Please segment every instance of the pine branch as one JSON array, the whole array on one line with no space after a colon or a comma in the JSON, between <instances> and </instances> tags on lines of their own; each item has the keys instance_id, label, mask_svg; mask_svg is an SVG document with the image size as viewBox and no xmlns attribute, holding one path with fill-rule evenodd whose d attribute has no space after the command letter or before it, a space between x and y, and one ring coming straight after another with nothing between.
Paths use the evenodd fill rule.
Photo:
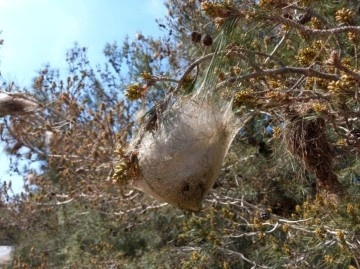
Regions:
<instances>
[{"instance_id":1,"label":"pine branch","mask_svg":"<svg viewBox=\"0 0 360 269\"><path fill-rule=\"evenodd\" d=\"M274 21L283 24L298 30L302 33L308 36L314 36L318 37L321 36L325 36L342 33L352 32L360 34L360 26L343 26L327 29L312 29L299 23L295 21L281 16L276 15L268 18L272 21Z\"/></svg>"},{"instance_id":2,"label":"pine branch","mask_svg":"<svg viewBox=\"0 0 360 269\"><path fill-rule=\"evenodd\" d=\"M271 267L259 265L256 262L249 259L245 257L242 253L223 248L219 247L218 249L227 254L234 255L241 258L244 261L253 265L251 268L269 268Z\"/></svg>"},{"instance_id":3,"label":"pine branch","mask_svg":"<svg viewBox=\"0 0 360 269\"><path fill-rule=\"evenodd\" d=\"M188 76L194 68L198 66L199 64L203 62L211 59L214 57L214 53L210 53L198 59L191 64L190 64L181 77L178 81L178 85L173 92L178 92L183 84L186 80Z\"/></svg>"},{"instance_id":4,"label":"pine branch","mask_svg":"<svg viewBox=\"0 0 360 269\"><path fill-rule=\"evenodd\" d=\"M359 82L360 82L360 74L351 70L342 64L337 51L332 51L330 58L327 63L328 63L332 65L339 70L344 72L345 73L346 73Z\"/></svg>"},{"instance_id":5,"label":"pine branch","mask_svg":"<svg viewBox=\"0 0 360 269\"><path fill-rule=\"evenodd\" d=\"M310 67L306 68L296 67L282 67L284 68L275 69L271 69L260 71L255 72L248 74L236 77L232 77L220 83L216 86L216 90L225 87L234 83L238 81L241 81L253 78L257 78L265 76L272 76L286 74L291 73L300 74L308 76L320 78L328 80L339 80L339 76L338 75L321 72L314 69Z\"/></svg>"}]
</instances>

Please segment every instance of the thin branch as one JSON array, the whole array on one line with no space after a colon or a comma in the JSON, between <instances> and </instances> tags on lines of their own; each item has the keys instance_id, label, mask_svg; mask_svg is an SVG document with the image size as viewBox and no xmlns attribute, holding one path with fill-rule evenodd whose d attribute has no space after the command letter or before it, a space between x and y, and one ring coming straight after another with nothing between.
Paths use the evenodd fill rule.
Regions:
<instances>
[{"instance_id":1,"label":"thin branch","mask_svg":"<svg viewBox=\"0 0 360 269\"><path fill-rule=\"evenodd\" d=\"M297 22L293 20L280 16L273 16L268 18L270 19L270 20L278 22L296 29L300 31L302 33L308 36L326 36L341 33L354 32L360 34L360 26L342 26L334 28L326 29L312 29Z\"/></svg>"},{"instance_id":2,"label":"thin branch","mask_svg":"<svg viewBox=\"0 0 360 269\"><path fill-rule=\"evenodd\" d=\"M327 63L332 65L339 70L344 72L348 74L358 81L359 83L360 81L360 74L351 70L342 64L338 53L336 50L332 51L330 58Z\"/></svg>"},{"instance_id":3,"label":"thin branch","mask_svg":"<svg viewBox=\"0 0 360 269\"><path fill-rule=\"evenodd\" d=\"M284 34L282 38L279 42L275 47L271 53L270 54L271 58L274 55L279 48L284 42L286 39L288 35L288 33ZM269 61L270 57L268 57L265 61L266 64Z\"/></svg>"},{"instance_id":4,"label":"thin branch","mask_svg":"<svg viewBox=\"0 0 360 269\"><path fill-rule=\"evenodd\" d=\"M226 56L227 56L231 57L233 52L239 53L243 53L256 55L264 57L266 57L267 59L271 59L276 62L282 67L284 67L286 66L284 62L283 64L283 61L277 57L274 56L266 53L255 51L250 50L238 47L234 47L236 48L230 48L229 51L226 52Z\"/></svg>"},{"instance_id":5,"label":"thin branch","mask_svg":"<svg viewBox=\"0 0 360 269\"><path fill-rule=\"evenodd\" d=\"M296 220L294 220L280 219L277 221L284 223L289 223L294 224L304 222L306 222L310 220L313 220L312 216L311 218Z\"/></svg>"},{"instance_id":6,"label":"thin branch","mask_svg":"<svg viewBox=\"0 0 360 269\"><path fill-rule=\"evenodd\" d=\"M264 232L267 234L269 234L275 231L279 225L279 222L277 222L271 230L267 231Z\"/></svg>"},{"instance_id":7,"label":"thin branch","mask_svg":"<svg viewBox=\"0 0 360 269\"><path fill-rule=\"evenodd\" d=\"M62 202L58 201L54 202L42 203L34 203L34 204L42 206L53 206L64 205L69 203L75 200L73 199L75 198L69 198L71 199Z\"/></svg>"},{"instance_id":8,"label":"thin branch","mask_svg":"<svg viewBox=\"0 0 360 269\"><path fill-rule=\"evenodd\" d=\"M200 63L205 61L210 60L214 57L215 53L210 53L198 59L191 64L189 66L178 81L178 85L174 91L175 93L180 90L180 89L182 85L185 81L187 78L187 77L195 67L197 67ZM223 54L223 52L219 52L216 54Z\"/></svg>"},{"instance_id":9,"label":"thin branch","mask_svg":"<svg viewBox=\"0 0 360 269\"><path fill-rule=\"evenodd\" d=\"M149 78L145 78L144 81L146 81L149 86L151 86L155 84L157 82L169 82L178 83L176 84L180 83L180 81L176 79L168 78L170 77L160 76L156 76L154 75Z\"/></svg>"},{"instance_id":10,"label":"thin branch","mask_svg":"<svg viewBox=\"0 0 360 269\"><path fill-rule=\"evenodd\" d=\"M249 263L254 266L251 268L271 268L269 267L256 264L256 262L249 259L245 257L242 253L233 251L231 250L219 247L218 249L225 253L226 253L240 257L241 259Z\"/></svg>"},{"instance_id":11,"label":"thin branch","mask_svg":"<svg viewBox=\"0 0 360 269\"><path fill-rule=\"evenodd\" d=\"M306 28L306 33L313 35L322 36L341 33L354 32L360 34L360 26L343 26L339 27L330 29L314 29L314 30Z\"/></svg>"},{"instance_id":12,"label":"thin branch","mask_svg":"<svg viewBox=\"0 0 360 269\"><path fill-rule=\"evenodd\" d=\"M41 156L44 156L45 154L44 152L37 148L33 147L31 143L22 136L21 137L15 134L14 130L9 124L7 120L5 120L4 123L6 128L10 135L11 136L17 141L18 141L24 145L26 147L30 149Z\"/></svg>"},{"instance_id":13,"label":"thin branch","mask_svg":"<svg viewBox=\"0 0 360 269\"><path fill-rule=\"evenodd\" d=\"M145 207L141 206L124 211L121 211L112 213L110 214L117 215L124 215L130 213L142 214L146 212L147 210L158 209L167 205L169 204L167 203L160 203L162 204L149 205ZM140 210L142 211L139 211Z\"/></svg>"},{"instance_id":14,"label":"thin branch","mask_svg":"<svg viewBox=\"0 0 360 269\"><path fill-rule=\"evenodd\" d=\"M282 67L284 68L275 69L271 69L255 72L248 74L236 77L232 77L220 83L216 86L216 90L217 90L224 87L234 83L234 82L241 81L253 78L256 78L264 76L272 76L290 73L294 73L301 74L308 76L326 79L329 80L339 80L339 76L337 75L321 72L314 69L310 67L309 68L293 67Z\"/></svg>"},{"instance_id":15,"label":"thin branch","mask_svg":"<svg viewBox=\"0 0 360 269\"><path fill-rule=\"evenodd\" d=\"M176 83L179 85L171 92L177 92L185 81L194 68L195 68L201 63L205 61L210 60L214 57L215 53L211 53L210 53L198 59L188 66L188 67L180 78L179 80L161 76L154 76L149 79L154 81L155 82L160 81L164 81ZM285 64L279 59L278 58L268 54L260 52L257 52L241 48L237 48L235 49L231 49L227 51L222 51L215 54L220 55L225 55L230 57L233 56L233 53L236 53L236 56L238 56L244 59L245 59L241 54L241 52L250 53L248 54L253 54L265 57L268 59L271 59L278 63L280 66L285 67ZM254 65L252 65L257 71L258 72L263 71Z\"/></svg>"}]
</instances>

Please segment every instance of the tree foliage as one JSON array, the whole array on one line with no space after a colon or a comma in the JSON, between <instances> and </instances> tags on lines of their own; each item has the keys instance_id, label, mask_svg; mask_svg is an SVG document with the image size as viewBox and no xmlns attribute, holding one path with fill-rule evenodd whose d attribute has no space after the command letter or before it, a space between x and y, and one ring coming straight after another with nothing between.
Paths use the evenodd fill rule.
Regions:
<instances>
[{"instance_id":1,"label":"tree foliage","mask_svg":"<svg viewBox=\"0 0 360 269\"><path fill-rule=\"evenodd\" d=\"M360 268L359 151L360 147L358 42L360 34L358 1L340 1L242 0L223 1L167 0L168 16L158 21L165 34L160 39L139 34L134 42L127 38L122 45L109 44L104 48L107 64L93 67L86 57L86 49L77 45L68 52L69 74L65 77L49 66L41 71L31 87L23 89L13 84L4 84L2 96L8 101L25 100L37 108L31 113L14 113L16 105L7 110L2 120L2 140L6 142L8 154L15 160L15 167L24 175L25 187L21 194L12 194L12 185L4 182L1 188L0 239L15 246L12 268L320 268ZM223 165L222 172L199 213L188 213L159 202L113 179L114 163L119 157L119 149L127 146L136 131L141 115L173 92L184 95L205 81L221 98L232 101L233 109L257 111L256 115L238 134ZM22 166L21 159L42 164L39 172Z\"/></svg>"}]
</instances>

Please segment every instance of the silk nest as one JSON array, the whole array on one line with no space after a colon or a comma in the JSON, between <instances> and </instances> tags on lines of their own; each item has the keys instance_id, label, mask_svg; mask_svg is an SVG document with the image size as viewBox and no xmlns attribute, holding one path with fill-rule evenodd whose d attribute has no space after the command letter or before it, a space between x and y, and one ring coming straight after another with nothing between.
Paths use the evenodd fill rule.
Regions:
<instances>
[{"instance_id":1,"label":"silk nest","mask_svg":"<svg viewBox=\"0 0 360 269\"><path fill-rule=\"evenodd\" d=\"M203 96L195 95L191 97L178 97L169 99L146 116L137 135L133 140L126 154L136 155L137 171L136 176L132 178L130 182L132 186L161 201L167 202L182 209L194 211L199 211L205 197L216 181L221 169L224 158L235 136L245 121L235 116L231 108L231 104L219 105L214 103L211 98L207 98Z\"/></svg>"}]
</instances>

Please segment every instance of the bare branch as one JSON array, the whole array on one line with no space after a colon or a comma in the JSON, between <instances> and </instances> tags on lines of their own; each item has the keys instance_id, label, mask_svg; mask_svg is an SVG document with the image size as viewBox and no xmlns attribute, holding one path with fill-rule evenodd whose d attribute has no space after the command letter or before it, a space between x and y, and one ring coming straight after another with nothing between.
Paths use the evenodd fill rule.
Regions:
<instances>
[{"instance_id":1,"label":"bare branch","mask_svg":"<svg viewBox=\"0 0 360 269\"><path fill-rule=\"evenodd\" d=\"M296 29L300 31L302 33L308 36L327 36L329 35L343 33L352 32L360 34L360 26L343 26L334 28L326 29L312 29L301 24L293 20L280 16L272 16L270 19Z\"/></svg>"},{"instance_id":2,"label":"bare branch","mask_svg":"<svg viewBox=\"0 0 360 269\"><path fill-rule=\"evenodd\" d=\"M260 265L259 266L256 262L249 259L245 257L242 253L233 251L229 249L221 248L218 249L222 251L225 253L237 256L241 258L243 260L249 263L254 266L251 268L271 268L269 267Z\"/></svg>"},{"instance_id":3,"label":"bare branch","mask_svg":"<svg viewBox=\"0 0 360 269\"><path fill-rule=\"evenodd\" d=\"M182 85L185 81L187 77L195 67L197 67L200 63L205 61L208 60L212 59L214 57L214 53L210 53L210 54L204 56L198 59L191 64L189 66L178 81L178 85L174 91L175 93L180 89ZM219 54L220 52L216 53Z\"/></svg>"},{"instance_id":4,"label":"bare branch","mask_svg":"<svg viewBox=\"0 0 360 269\"><path fill-rule=\"evenodd\" d=\"M345 72L346 73L351 76L359 82L360 82L360 74L351 70L342 64L338 53L336 50L332 51L330 58L327 63L331 64L332 65L341 71Z\"/></svg>"},{"instance_id":5,"label":"bare branch","mask_svg":"<svg viewBox=\"0 0 360 269\"><path fill-rule=\"evenodd\" d=\"M283 68L275 69L271 69L260 71L255 72L248 74L236 77L232 77L222 82L217 85L216 90L229 85L233 83L238 81L242 81L248 79L261 77L266 76L271 76L290 73L294 73L301 74L314 77L321 78L329 80L339 80L339 76L338 75L321 72L314 69L310 67L309 68L293 67L285 67Z\"/></svg>"}]
</instances>

